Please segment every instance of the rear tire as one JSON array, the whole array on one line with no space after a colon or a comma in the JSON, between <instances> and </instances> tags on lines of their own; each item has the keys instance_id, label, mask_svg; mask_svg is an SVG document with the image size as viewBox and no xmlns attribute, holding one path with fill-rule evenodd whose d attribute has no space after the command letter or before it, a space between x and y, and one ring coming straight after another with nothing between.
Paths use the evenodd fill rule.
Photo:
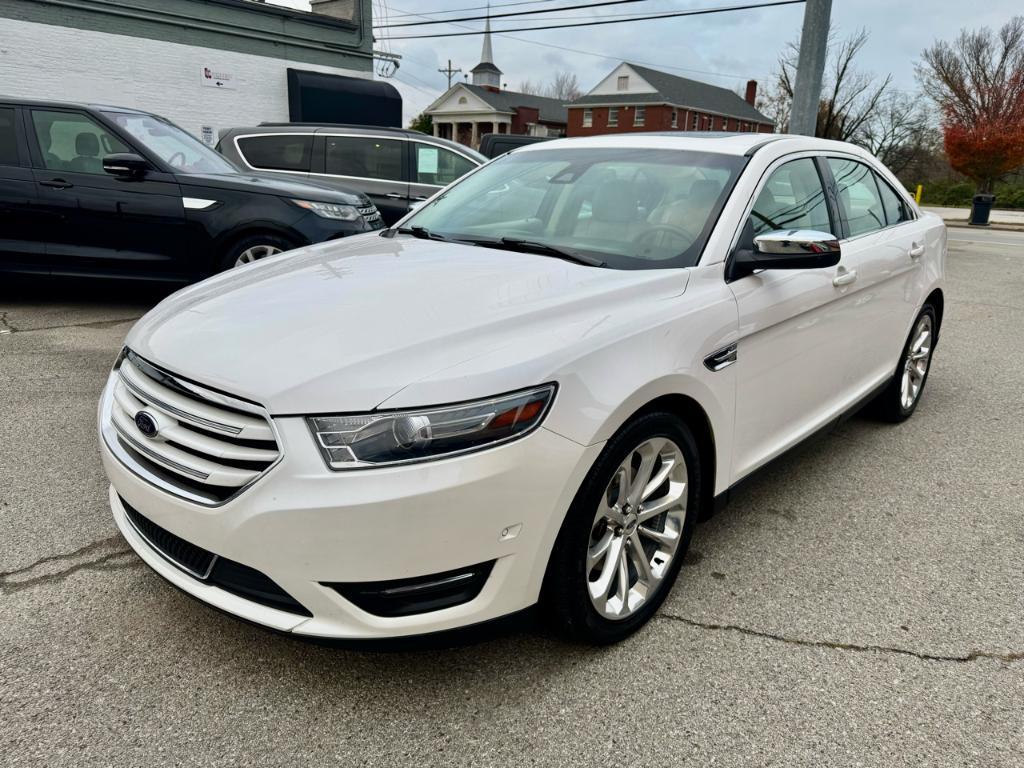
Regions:
<instances>
[{"instance_id":1,"label":"rear tire","mask_svg":"<svg viewBox=\"0 0 1024 768\"><path fill-rule=\"evenodd\" d=\"M239 266L243 266L273 255L287 251L296 247L293 243L279 236L270 234L254 234L242 238L234 242L227 250L220 263L220 272Z\"/></svg>"},{"instance_id":2,"label":"rear tire","mask_svg":"<svg viewBox=\"0 0 1024 768\"><path fill-rule=\"evenodd\" d=\"M685 422L673 414L657 410L635 418L608 442L581 486L562 525L548 565L541 602L551 626L572 640L599 645L614 643L632 634L653 616L673 586L686 553L699 512L701 467L696 441Z\"/></svg>"},{"instance_id":3,"label":"rear tire","mask_svg":"<svg viewBox=\"0 0 1024 768\"><path fill-rule=\"evenodd\" d=\"M897 368L889 382L873 403L873 410L878 417L893 423L902 422L912 415L920 401L928 376L938 330L936 309L930 304L925 304L915 321L909 336L903 348Z\"/></svg>"}]
</instances>

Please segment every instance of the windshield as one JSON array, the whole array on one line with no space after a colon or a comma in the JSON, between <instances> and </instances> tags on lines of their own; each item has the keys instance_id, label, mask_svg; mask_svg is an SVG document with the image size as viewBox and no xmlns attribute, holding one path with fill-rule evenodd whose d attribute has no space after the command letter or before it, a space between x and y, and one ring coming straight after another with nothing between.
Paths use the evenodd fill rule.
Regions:
<instances>
[{"instance_id":1,"label":"windshield","mask_svg":"<svg viewBox=\"0 0 1024 768\"><path fill-rule=\"evenodd\" d=\"M119 112L104 112L105 116L124 130L151 152L173 168L176 172L185 174L198 173L211 173L215 174L234 173L239 172L227 159L172 123L150 115Z\"/></svg>"},{"instance_id":2,"label":"windshield","mask_svg":"<svg viewBox=\"0 0 1024 768\"><path fill-rule=\"evenodd\" d=\"M420 210L402 227L422 227L433 236L472 241L515 238L585 254L618 269L645 269L694 266L716 220L746 158L702 152L637 148L555 148L525 151L501 157L448 189L442 196Z\"/></svg>"}]
</instances>

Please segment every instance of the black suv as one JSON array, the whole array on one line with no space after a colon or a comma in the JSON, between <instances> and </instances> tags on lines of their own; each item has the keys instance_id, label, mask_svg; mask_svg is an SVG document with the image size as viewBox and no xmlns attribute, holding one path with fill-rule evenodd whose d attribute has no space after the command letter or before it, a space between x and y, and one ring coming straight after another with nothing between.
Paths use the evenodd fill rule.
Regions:
<instances>
[{"instance_id":1,"label":"black suv","mask_svg":"<svg viewBox=\"0 0 1024 768\"><path fill-rule=\"evenodd\" d=\"M382 228L380 213L365 194L310 182L244 171L185 131L155 114L115 107L0 98L0 271L149 278L187 282L239 264L303 245Z\"/></svg>"},{"instance_id":2,"label":"black suv","mask_svg":"<svg viewBox=\"0 0 1024 768\"><path fill-rule=\"evenodd\" d=\"M216 148L238 165L262 172L278 173L291 178L309 178L321 183L356 189L368 195L388 225L394 224L418 204L486 161L485 157L466 146L409 129L339 124L332 125L299 123L279 124L266 123L254 128L235 128L223 133Z\"/></svg>"}]
</instances>

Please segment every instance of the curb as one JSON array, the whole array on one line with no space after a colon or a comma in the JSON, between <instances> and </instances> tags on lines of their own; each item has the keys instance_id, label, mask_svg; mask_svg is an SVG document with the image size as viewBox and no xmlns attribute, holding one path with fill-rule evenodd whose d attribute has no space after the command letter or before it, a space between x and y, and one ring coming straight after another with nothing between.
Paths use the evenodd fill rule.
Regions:
<instances>
[{"instance_id":1,"label":"curb","mask_svg":"<svg viewBox=\"0 0 1024 768\"><path fill-rule=\"evenodd\" d=\"M944 224L949 227L960 229L967 229L979 231L1003 231L1024 232L1024 225L992 223L988 225L982 226L968 224L966 220L958 220L943 219Z\"/></svg>"}]
</instances>

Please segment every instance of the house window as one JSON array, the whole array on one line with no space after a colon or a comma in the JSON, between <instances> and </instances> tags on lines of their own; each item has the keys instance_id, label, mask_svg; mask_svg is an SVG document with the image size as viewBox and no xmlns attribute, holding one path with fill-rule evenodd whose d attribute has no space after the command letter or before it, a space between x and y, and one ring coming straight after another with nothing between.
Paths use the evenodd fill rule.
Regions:
<instances>
[{"instance_id":1,"label":"house window","mask_svg":"<svg viewBox=\"0 0 1024 768\"><path fill-rule=\"evenodd\" d=\"M609 108L608 115L608 119L607 126L614 127L618 125L618 108Z\"/></svg>"},{"instance_id":2,"label":"house window","mask_svg":"<svg viewBox=\"0 0 1024 768\"><path fill-rule=\"evenodd\" d=\"M629 87L629 79L628 75L623 75L617 77L617 91L627 91Z\"/></svg>"},{"instance_id":3,"label":"house window","mask_svg":"<svg viewBox=\"0 0 1024 768\"><path fill-rule=\"evenodd\" d=\"M696 114L694 114L693 119L693 130L699 130L699 116Z\"/></svg>"},{"instance_id":4,"label":"house window","mask_svg":"<svg viewBox=\"0 0 1024 768\"><path fill-rule=\"evenodd\" d=\"M458 101L459 105L468 103L468 101L467 97L463 96L461 96Z\"/></svg>"},{"instance_id":5,"label":"house window","mask_svg":"<svg viewBox=\"0 0 1024 768\"><path fill-rule=\"evenodd\" d=\"M638 106L635 108L634 121L634 127L641 127L645 125L645 112L646 108L643 106Z\"/></svg>"},{"instance_id":6,"label":"house window","mask_svg":"<svg viewBox=\"0 0 1024 768\"><path fill-rule=\"evenodd\" d=\"M678 114L677 110L673 109L671 113L671 126L673 129L678 128Z\"/></svg>"},{"instance_id":7,"label":"house window","mask_svg":"<svg viewBox=\"0 0 1024 768\"><path fill-rule=\"evenodd\" d=\"M592 127L593 121L592 109L588 108L583 110L582 123L582 127Z\"/></svg>"}]
</instances>

